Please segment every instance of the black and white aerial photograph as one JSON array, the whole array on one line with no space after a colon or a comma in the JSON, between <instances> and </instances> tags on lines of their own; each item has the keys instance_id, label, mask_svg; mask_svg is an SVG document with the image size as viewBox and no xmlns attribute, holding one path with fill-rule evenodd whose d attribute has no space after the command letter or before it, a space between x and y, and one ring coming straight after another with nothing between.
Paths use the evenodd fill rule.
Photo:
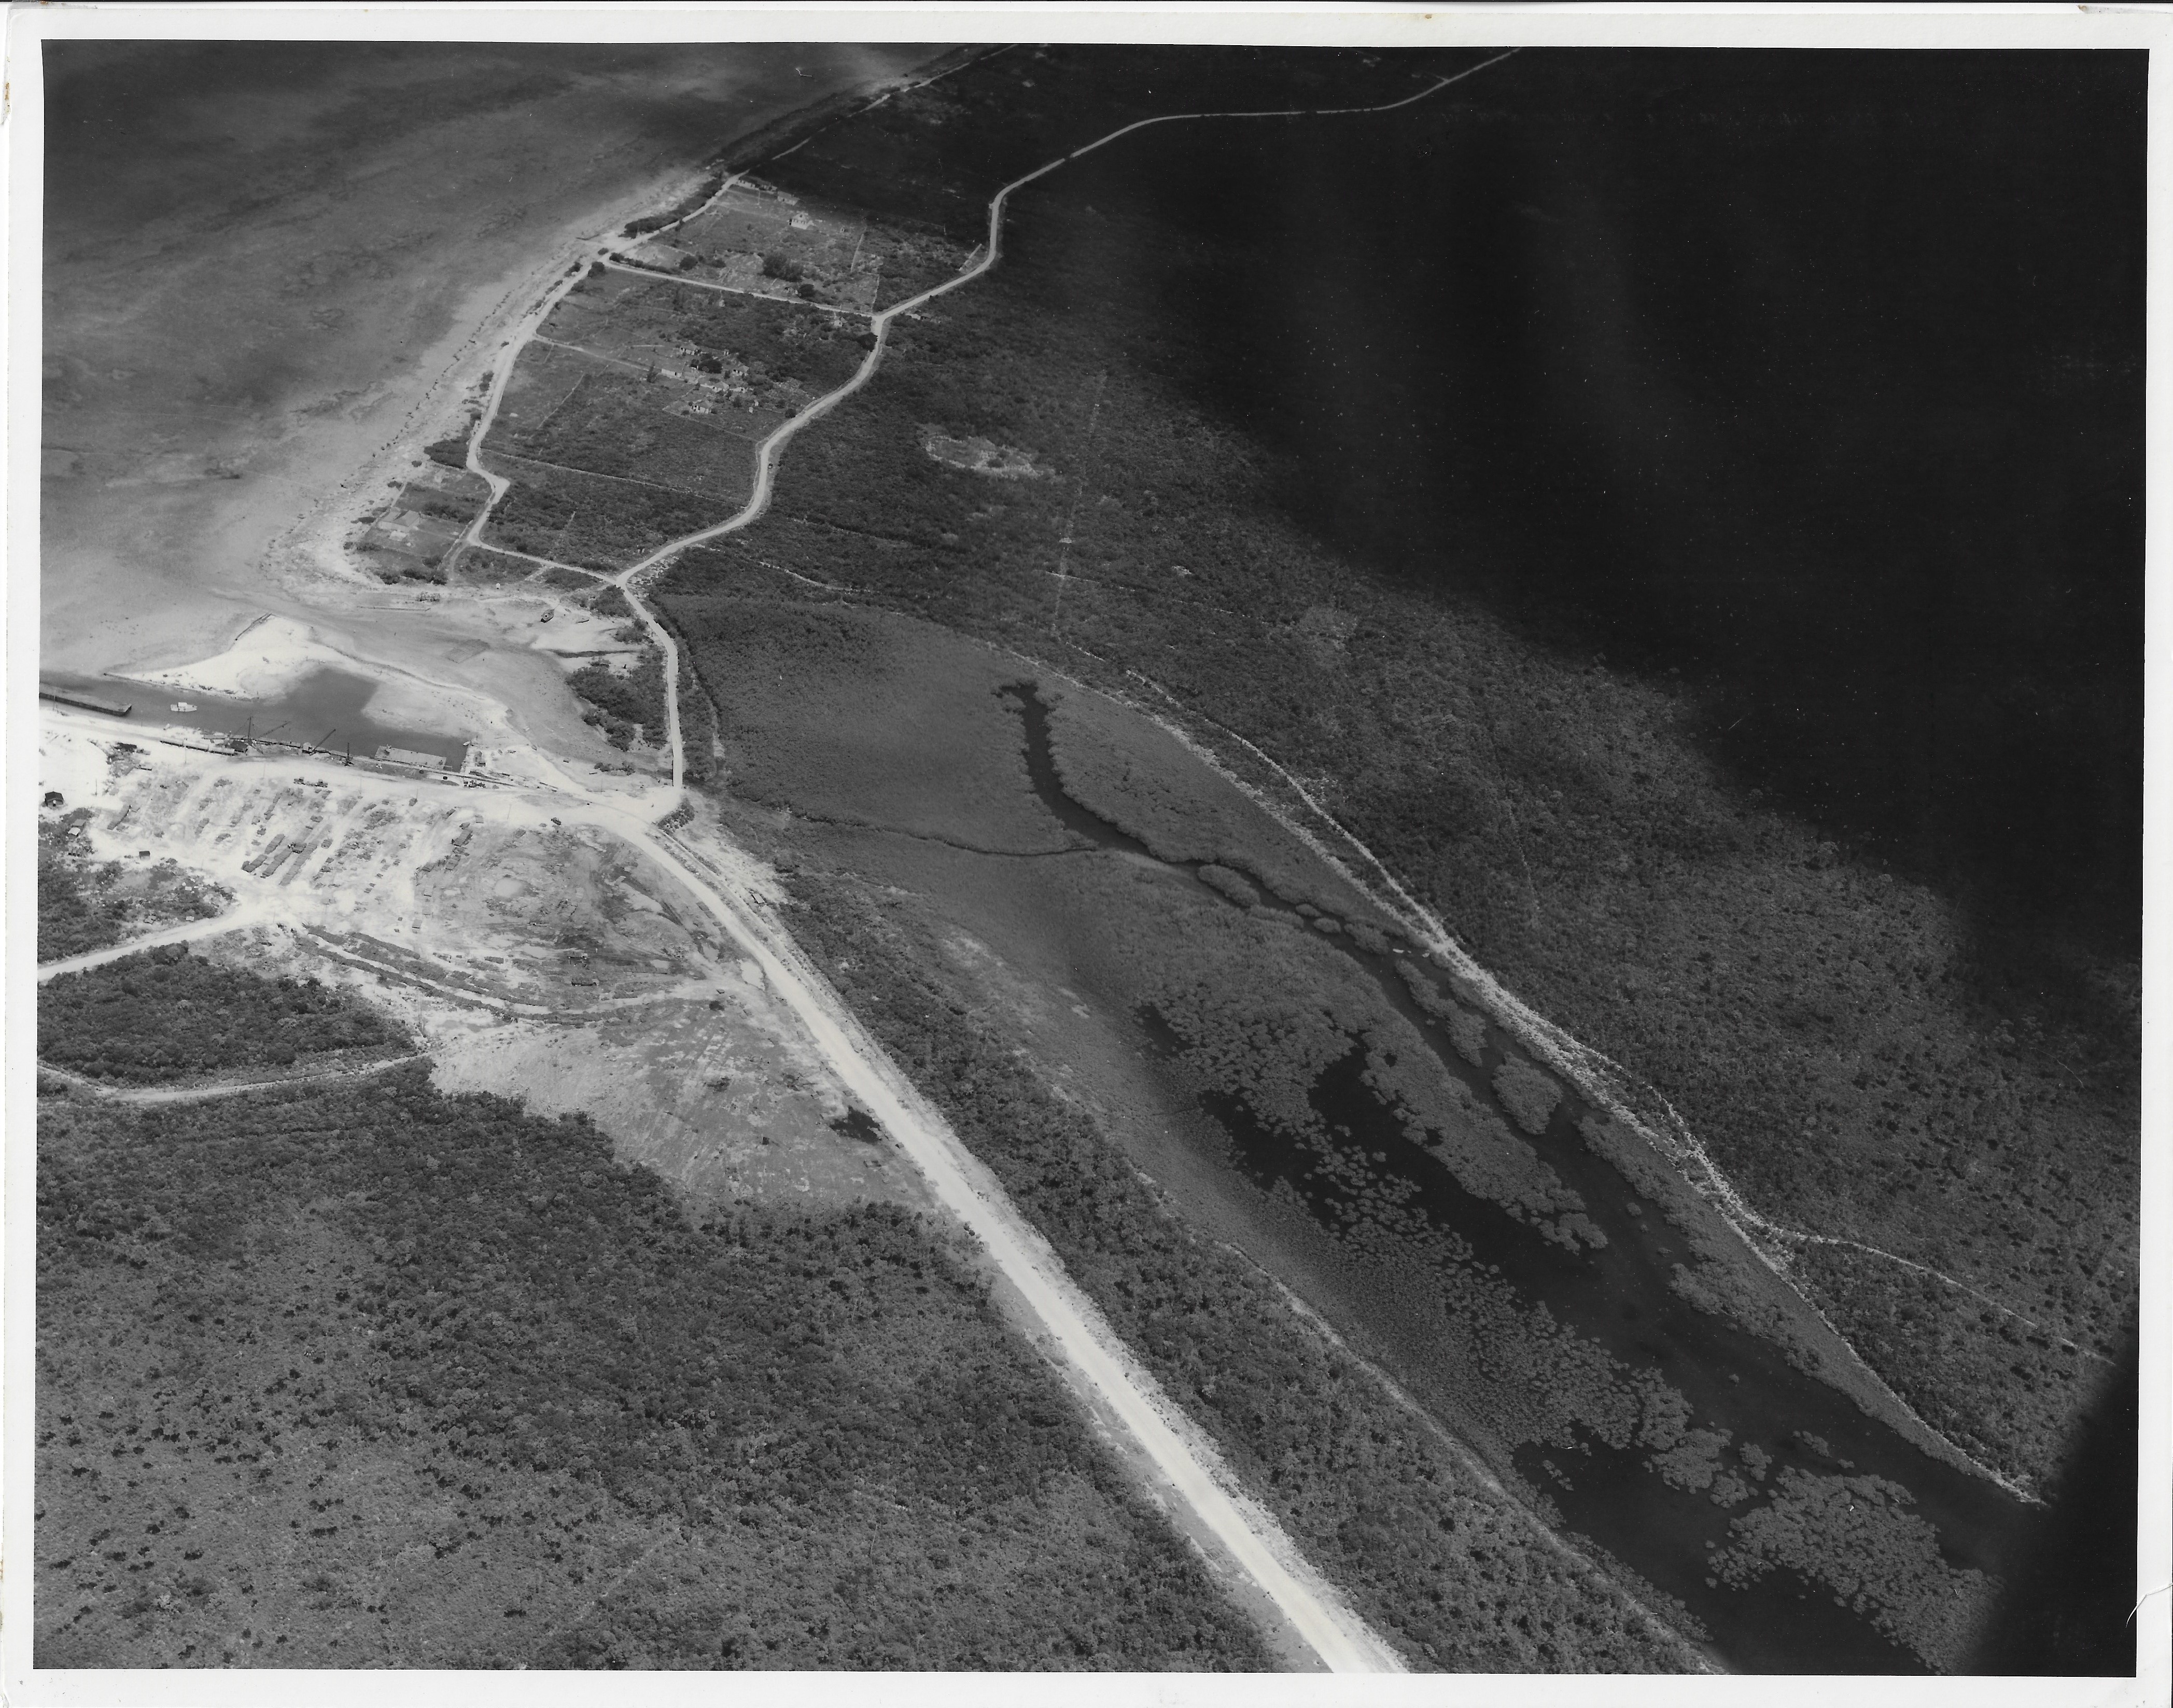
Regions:
<instances>
[{"instance_id":1,"label":"black and white aerial photograph","mask_svg":"<svg viewBox=\"0 0 2173 1708\"><path fill-rule=\"evenodd\" d=\"M1618 12L1604 42L1548 8L854 14L858 41L820 9L661 13L93 6L11 15L5 1690L20 1703L698 1701L682 1673L884 1673L930 1701L1246 1702L1270 1673L1523 1675L1378 1687L1400 1702L1604 1701L1666 1700L1604 1675L1708 1673L1699 1701L1786 1702L1787 1679L1856 1674L1872 1703L2143 1704L2168 1686L2163 1132L2144 1046L2146 354L2154 17L1954 8L1937 43L1899 10L1808 34Z\"/></svg>"}]
</instances>

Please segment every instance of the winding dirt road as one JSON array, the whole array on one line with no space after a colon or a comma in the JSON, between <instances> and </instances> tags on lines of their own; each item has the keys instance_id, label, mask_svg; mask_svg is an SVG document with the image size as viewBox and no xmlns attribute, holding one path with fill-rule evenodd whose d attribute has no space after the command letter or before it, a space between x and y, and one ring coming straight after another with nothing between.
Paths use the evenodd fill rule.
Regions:
<instances>
[{"instance_id":1,"label":"winding dirt road","mask_svg":"<svg viewBox=\"0 0 2173 1708\"><path fill-rule=\"evenodd\" d=\"M1005 214L1013 194L1070 163L1150 126L1188 121L1355 115L1410 106L1511 56L1504 52L1399 101L1376 107L1162 115L1127 124L1002 186L989 201L986 241L971 264L952 278L868 317L875 342L853 374L760 441L750 497L734 515L666 543L623 570L607 573L515 552L538 565L565 568L620 589L659 648L664 668L671 795L661 825L639 805L572 788L528 785L507 790L570 821L585 822L624 839L676 878L759 970L773 993L791 1009L833 1070L922 1173L936 1195L977 1237L1078 1390L1147 1463L1187 1522L1273 1608L1279 1619L1331 1671L1402 1671L1401 1659L1310 1566L1271 1516L1245 1495L1208 1439L1169 1399L1067 1274L1060 1260L935 1109L852 1017L755 888L732 876L741 864L723 850L705 857L702 827L666 829L686 816L684 739L678 716L679 649L642 595L639 583L688 549L741 531L762 517L772 501L781 455L793 438L867 385L881 367L893 322L987 273L1000 260ZM1622 1070L1526 1009L1464 956L1445 927L1345 832L1329 859L1366 870L1398 903L1420 940L1448 955L1487 993L1510 1027L1696 1178L1704 1156L1685 1131L1674 1145L1628 1110L1635 1097ZM600 236L520 321L496 358L483 415L470 437L466 466L488 482L492 497L462 537L477 545L510 483L484 466L483 450L520 352L574 284L619 240ZM235 929L246 922L240 914L192 924L120 947L40 968L40 980L151 946ZM1719 1199L1739 1228L1771 1226L1710 1179L1700 1188Z\"/></svg>"},{"instance_id":2,"label":"winding dirt road","mask_svg":"<svg viewBox=\"0 0 2173 1708\"><path fill-rule=\"evenodd\" d=\"M833 1070L919 1168L941 1200L975 1234L1095 1408L1129 1436L1204 1535L1273 1607L1282 1621L1332 1672L1401 1672L1402 1660L1309 1565L1270 1515L1243 1494L1204 1434L1183 1416L1065 1272L1061 1262L936 1111L862 1030L762 903L672 834L617 803L590 795L579 816L634 843L687 886L793 1011ZM769 508L781 454L793 438L865 387L879 370L894 321L986 273L1000 258L1004 214L1013 193L1086 154L1149 126L1183 121L1308 116L1384 111L1414 104L1510 56L1505 53L1382 107L1162 115L1124 126L1002 186L989 202L987 240L975 261L952 278L870 316L874 342L854 374L760 441L750 497L734 515L666 543L617 574L582 572L619 587L657 645L662 659L673 808L666 820L679 818L685 803L685 749L678 709L680 658L676 641L641 596L639 583L687 550L747 528ZM483 450L520 350L586 268L577 266L537 304L496 362L484 412L469 441L468 466L491 484L492 498L464 537L477 542L510 483L484 466Z\"/></svg>"}]
</instances>

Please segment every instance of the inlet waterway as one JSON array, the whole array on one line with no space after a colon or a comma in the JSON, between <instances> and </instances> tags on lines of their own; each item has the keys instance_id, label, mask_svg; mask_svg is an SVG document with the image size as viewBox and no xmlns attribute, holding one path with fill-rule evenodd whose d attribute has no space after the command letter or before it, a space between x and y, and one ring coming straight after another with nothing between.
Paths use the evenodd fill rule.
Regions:
<instances>
[{"instance_id":1,"label":"inlet waterway","mask_svg":"<svg viewBox=\"0 0 2173 1708\"><path fill-rule=\"evenodd\" d=\"M379 686L373 679L332 665L315 669L281 693L255 698L219 696L139 682L120 676L45 671L40 682L133 707L127 719L116 719L116 730L126 725L179 726L209 735L245 736L278 745L317 749L333 754L375 758L380 749L428 756L457 771L464 762L467 744L466 736L383 722L368 716L367 709Z\"/></svg>"},{"instance_id":2,"label":"inlet waterway","mask_svg":"<svg viewBox=\"0 0 2173 1708\"><path fill-rule=\"evenodd\" d=\"M1438 1260L1444 1297L1456 1297L1452 1267L1507 1289L1607 1355L1630 1377L1657 1377L1687 1404L1689 1426L1726 1436L1738 1497L1723 1507L1712 1496L1728 1485L1665 1473L1646 1450L1586 1436L1574 1452L1510 1441L1512 1469L1553 1506L1563 1528L1590 1540L1694 1614L1727 1664L1753 1671L1891 1673L1924 1670L1924 1661L1892 1635L1928 1617L1837 1591L1832 1566L1816 1577L1786 1562L1757 1573L1723 1573L1715 1557L1732 1542L1731 1522L1758 1511L1789 1478L1890 1501L1935 1530L1939 1564L2003 1577L2030 1524L2030 1509L1994 1483L1935 1456L1836 1387L1798 1367L1779 1345L1688 1301L1673 1283L1700 1263L1690 1237L1588 1142L1577 1124L1594 1112L1569 1091L1530 1144L1583 1205L1604 1244L1569 1243L1463 1185L1445 1162L1412 1137L1409 1118L1367 1083L1365 1043L1354 1037L1350 1054L1319 1073L1310 1094L1315 1130L1301 1136L1226 1091L1200 1091L1194 1101L1228 1141L1222 1166L1262 1194L1294 1195L1324 1232L1338 1236L1378 1187L1458 1255ZM1254 872L1243 874L1262 896L1254 911L1277 914L1364 972L1382 998L1422 1038L1439 1067L1509 1123L1494 1076L1520 1050L1489 1021L1479 1048L1467 1020L1462 1051L1441 1019L1455 999L1446 976L1407 943L1372 949L1339 920L1325 929ZM1198 877L1203 861L1168 861L1067 792L1049 748L1049 709L1033 683L1004 690L1022 718L1027 769L1038 798L1067 830L1098 847ZM1146 1043L1182 1073L1186 1038L1151 1010L1138 1016ZM1424 1006L1413 994L1413 973L1436 999ZM1394 1345L1396 1331L1368 1338Z\"/></svg>"}]
</instances>

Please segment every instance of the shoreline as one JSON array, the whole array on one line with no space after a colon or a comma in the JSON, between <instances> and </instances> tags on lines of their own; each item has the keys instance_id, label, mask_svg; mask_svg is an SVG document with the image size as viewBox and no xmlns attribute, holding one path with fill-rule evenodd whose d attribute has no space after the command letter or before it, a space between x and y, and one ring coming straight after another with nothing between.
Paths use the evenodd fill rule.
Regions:
<instances>
[{"instance_id":1,"label":"shoreline","mask_svg":"<svg viewBox=\"0 0 2173 1708\"><path fill-rule=\"evenodd\" d=\"M321 630L320 638L364 673L422 674L409 619L420 609L453 619L453 599L422 606L381 601L388 590L348 560L344 539L371 486L400 473L459 417L467 390L486 378L504 337L564 269L634 218L668 206L725 155L765 151L778 138L916 81L959 57L953 49L903 68L862 78L644 175L634 186L592 203L546 228L517 259L459 292L440 335L390 372L375 374L362 395L288 410L256 465L237 482L234 498L202 515L198 565L184 570L151 566L140 552L105 550L85 531L41 542L40 669L143 679L218 658L267 617L284 617ZM73 550L93 559L56 585L52 562ZM485 646L504 650L504 636L489 633Z\"/></svg>"},{"instance_id":2,"label":"shoreline","mask_svg":"<svg viewBox=\"0 0 2173 1708\"><path fill-rule=\"evenodd\" d=\"M275 447L249 497L213 521L212 538L233 541L237 572L161 581L135 622L103 610L76 626L42 620L40 671L121 678L164 690L244 698L276 698L316 668L336 667L375 683L370 715L482 744L521 774L561 782L577 772L612 793L644 794L650 781L642 770L613 779L618 757L585 722L563 683L564 667L500 600L389 586L359 568L347 549L359 510L424 457L424 446L459 427L518 326L566 273L617 240L627 222L672 206L726 154L766 155L779 138L802 133L969 61L979 51L950 51L822 95L719 144L706 144L550 227L516 261L465 289L437 338L369 387L369 409L306 439ZM251 641L267 623L272 644L262 653Z\"/></svg>"}]
</instances>

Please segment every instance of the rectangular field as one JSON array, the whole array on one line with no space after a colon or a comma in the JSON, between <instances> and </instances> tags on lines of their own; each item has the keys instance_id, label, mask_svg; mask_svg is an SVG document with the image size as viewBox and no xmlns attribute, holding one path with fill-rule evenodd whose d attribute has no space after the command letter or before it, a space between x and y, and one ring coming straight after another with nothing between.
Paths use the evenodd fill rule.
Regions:
<instances>
[{"instance_id":1,"label":"rectangular field","mask_svg":"<svg viewBox=\"0 0 2173 1708\"><path fill-rule=\"evenodd\" d=\"M538 432L501 439L494 433L488 453L495 459L511 454L595 474L626 477L733 503L742 501L752 483L753 440L768 428L753 412L741 411L689 387L617 369L589 372Z\"/></svg>"},{"instance_id":2,"label":"rectangular field","mask_svg":"<svg viewBox=\"0 0 2173 1708\"><path fill-rule=\"evenodd\" d=\"M852 374L865 357L864 335L823 310L701 289L601 268L557 305L540 336L520 353L483 450L493 467L524 488L493 520L493 537L539 555L588 552L576 561L616 564L623 552L660 542L648 527L625 525L625 518L659 503L682 515L671 499L708 504L694 527L722 519L751 492L758 441ZM582 504L565 503L583 475L627 482L629 490L609 494L590 487ZM635 504L637 488L666 489L669 497Z\"/></svg>"},{"instance_id":3,"label":"rectangular field","mask_svg":"<svg viewBox=\"0 0 2173 1708\"><path fill-rule=\"evenodd\" d=\"M722 521L736 509L741 498L710 497L639 482L565 470L499 453L493 461L514 485L486 526L491 544L595 568L621 569L673 538Z\"/></svg>"},{"instance_id":4,"label":"rectangular field","mask_svg":"<svg viewBox=\"0 0 2173 1708\"><path fill-rule=\"evenodd\" d=\"M754 182L737 184L704 213L637 251L640 258L703 278L747 289L867 310L874 299L876 281L871 260L861 254L867 221L858 213Z\"/></svg>"},{"instance_id":5,"label":"rectangular field","mask_svg":"<svg viewBox=\"0 0 2173 1708\"><path fill-rule=\"evenodd\" d=\"M865 354L871 335L853 318L774 295L719 290L607 267L597 268L553 309L540 335L557 346L574 346L591 358L617 360L673 380L745 393L788 412L848 379ZM553 369L539 364L537 384L543 385ZM796 383L800 391L789 396L784 389Z\"/></svg>"}]
</instances>

